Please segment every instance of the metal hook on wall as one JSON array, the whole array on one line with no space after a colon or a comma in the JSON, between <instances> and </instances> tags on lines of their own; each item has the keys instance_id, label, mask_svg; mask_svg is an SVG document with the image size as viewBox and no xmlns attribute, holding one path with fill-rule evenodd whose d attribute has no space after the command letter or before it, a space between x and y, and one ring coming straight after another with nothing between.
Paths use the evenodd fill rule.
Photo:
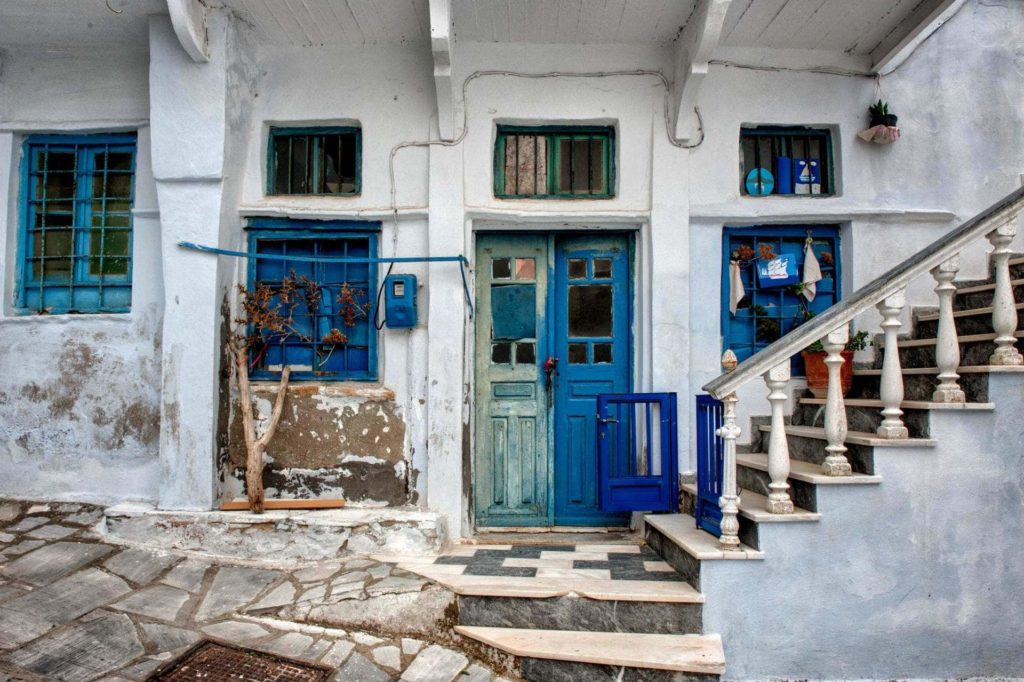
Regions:
<instances>
[{"instance_id":1,"label":"metal hook on wall","mask_svg":"<svg viewBox=\"0 0 1024 682\"><path fill-rule=\"evenodd\" d=\"M106 5L107 9L116 14L122 14L124 11L123 7L121 10L117 10L112 7L110 3L110 0L104 0Z\"/></svg>"}]
</instances>

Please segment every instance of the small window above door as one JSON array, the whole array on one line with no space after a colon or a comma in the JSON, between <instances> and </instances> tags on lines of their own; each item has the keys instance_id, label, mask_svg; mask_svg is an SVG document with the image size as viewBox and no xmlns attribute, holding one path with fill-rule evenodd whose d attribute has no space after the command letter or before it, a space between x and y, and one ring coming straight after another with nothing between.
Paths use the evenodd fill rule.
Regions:
<instances>
[{"instance_id":1,"label":"small window above door","mask_svg":"<svg viewBox=\"0 0 1024 682\"><path fill-rule=\"evenodd\" d=\"M271 127L269 137L267 195L359 195L361 188L360 166L361 160L361 130L354 127L281 128Z\"/></svg>"},{"instance_id":2,"label":"small window above door","mask_svg":"<svg viewBox=\"0 0 1024 682\"><path fill-rule=\"evenodd\" d=\"M614 129L610 127L523 127L499 126L495 151L495 197L502 198L604 199L614 197Z\"/></svg>"}]
</instances>

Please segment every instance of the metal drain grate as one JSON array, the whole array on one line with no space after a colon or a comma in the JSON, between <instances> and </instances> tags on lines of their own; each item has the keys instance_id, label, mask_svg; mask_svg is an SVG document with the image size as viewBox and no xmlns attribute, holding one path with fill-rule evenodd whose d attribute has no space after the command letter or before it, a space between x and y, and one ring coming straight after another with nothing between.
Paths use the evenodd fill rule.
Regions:
<instances>
[{"instance_id":1,"label":"metal drain grate","mask_svg":"<svg viewBox=\"0 0 1024 682\"><path fill-rule=\"evenodd\" d=\"M207 682L324 682L331 672L326 669L260 652L242 649L204 640L167 668L157 671L149 681L176 682L200 680Z\"/></svg>"}]
</instances>

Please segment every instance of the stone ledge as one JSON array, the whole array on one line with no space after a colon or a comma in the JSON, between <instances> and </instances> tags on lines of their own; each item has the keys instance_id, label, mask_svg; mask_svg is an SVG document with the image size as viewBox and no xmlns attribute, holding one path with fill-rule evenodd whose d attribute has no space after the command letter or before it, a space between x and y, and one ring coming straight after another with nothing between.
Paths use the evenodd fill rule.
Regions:
<instances>
[{"instance_id":1,"label":"stone ledge","mask_svg":"<svg viewBox=\"0 0 1024 682\"><path fill-rule=\"evenodd\" d=\"M103 533L111 539L167 549L189 550L211 555L247 559L272 559L282 561L319 560L372 553L417 555L436 554L444 549L448 541L446 523L440 514L414 509L390 508L354 508L323 510L270 510L260 515L244 512L158 510L151 505L130 503L107 508L104 513Z\"/></svg>"}]
</instances>

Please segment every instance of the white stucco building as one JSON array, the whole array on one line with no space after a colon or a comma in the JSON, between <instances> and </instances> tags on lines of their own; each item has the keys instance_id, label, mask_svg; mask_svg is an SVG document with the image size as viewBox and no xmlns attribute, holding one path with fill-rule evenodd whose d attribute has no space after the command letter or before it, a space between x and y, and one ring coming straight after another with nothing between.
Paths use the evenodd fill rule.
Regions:
<instances>
[{"instance_id":1,"label":"white stucco building","mask_svg":"<svg viewBox=\"0 0 1024 682\"><path fill-rule=\"evenodd\" d=\"M268 450L268 497L346 499L350 508L421 514L446 538L469 537L489 527L621 526L630 516L601 509L593 398L602 393L676 393L679 474L685 483L697 472L695 399L731 347L742 361L804 320L799 291L759 285L753 266L745 270L746 299L729 311L731 253L766 246L803 264L807 236L825 273L813 309L822 312L1021 185L1024 165L1024 2L974 0L713 0L505 1L4 0L0 19L0 496L145 503L166 511L207 511L244 494L241 439L224 345L239 315L237 285L274 284L296 269L323 284L322 306L296 335L254 350L251 371L265 416L282 362L294 368L282 424ZM953 584L940 609L915 592L899 613L900 586L880 587L888 571L918 570L870 559L871 549L898 552L908 538L863 525L841 530L863 553L839 570L847 581L873 583L807 617L785 635L774 621L735 618L736 599L766 594L760 580L831 593L811 559L794 555L795 568L706 582L705 626L725 637L731 677L1024 675L1020 616L979 624L1001 601L971 582L980 576L919 561L920 581ZM952 541L968 566L990 551L1002 555L989 575L997 592L1020 588L1020 557L993 548L1020 540L1021 520L988 529L969 502L999 495L965 472L963 485L934 523L963 522L978 534ZM848 662L832 665L827 652L801 653L798 638L863 629ZM899 141L884 145L863 141L868 106L881 98L898 115ZM1021 435L1002 423L932 426L965 447L998 431L1020 459ZM739 390L740 443L761 442L749 419L770 414L760 380ZM402 327L379 290L398 274L416 304L416 326ZM989 274L988 243L963 249L957 280L984 280ZM936 306L932 278L911 282L900 317L907 332L914 306ZM950 494L935 476L892 484L899 500ZM907 632L906 657L886 669L885 641L893 632ZM963 636L956 623L987 645L970 654L932 641ZM999 505L1020 517L1020 470ZM858 314L854 327L878 335L880 314ZM945 531L936 527L917 538L935 552ZM262 257L219 255L180 246L180 242ZM345 344L325 343L332 329L345 333ZM799 179L810 160L820 175ZM782 605L801 592L773 595Z\"/></svg>"}]
</instances>

